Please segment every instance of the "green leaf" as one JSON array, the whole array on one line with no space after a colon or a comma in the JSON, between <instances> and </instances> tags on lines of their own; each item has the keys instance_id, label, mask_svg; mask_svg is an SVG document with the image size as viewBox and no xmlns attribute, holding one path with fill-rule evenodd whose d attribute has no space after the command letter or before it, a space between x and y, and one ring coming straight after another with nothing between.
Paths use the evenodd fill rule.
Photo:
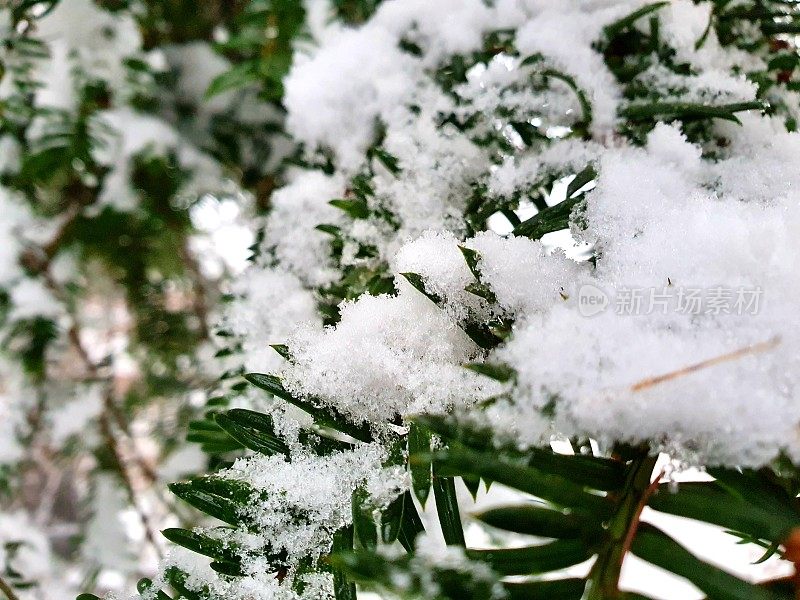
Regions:
<instances>
[{"instance_id":1,"label":"green leaf","mask_svg":"<svg viewBox=\"0 0 800 600\"><path fill-rule=\"evenodd\" d=\"M350 552L340 551L329 556L328 561L334 568L346 573L354 580L369 586L382 586L391 584L390 569L390 563L385 557L378 555L373 552Z\"/></svg>"},{"instance_id":2,"label":"green leaf","mask_svg":"<svg viewBox=\"0 0 800 600\"><path fill-rule=\"evenodd\" d=\"M478 520L497 528L522 534L559 539L579 538L595 542L602 536L602 526L600 522L593 521L583 516L555 510L530 503L493 508L475 515Z\"/></svg>"},{"instance_id":3,"label":"green leaf","mask_svg":"<svg viewBox=\"0 0 800 600\"><path fill-rule=\"evenodd\" d=\"M548 474L531 467L499 459L494 455L470 450L462 446L453 445L447 449L436 452L433 456L434 465L444 466L460 474L469 474L497 482L530 494L564 508L581 509L597 515L607 515L610 505L604 497L586 492L583 486L578 485L566 478L555 474Z\"/></svg>"},{"instance_id":4,"label":"green leaf","mask_svg":"<svg viewBox=\"0 0 800 600\"><path fill-rule=\"evenodd\" d=\"M486 349L490 349L495 347L504 340L494 334L488 326L483 324L468 322L462 326L462 330L480 347ZM436 294L427 290L423 279L419 274L407 272L408 273L400 273L413 287L422 293L438 306L441 307L444 305L444 300Z\"/></svg>"},{"instance_id":5,"label":"green leaf","mask_svg":"<svg viewBox=\"0 0 800 600\"><path fill-rule=\"evenodd\" d=\"M620 33L634 24L639 19L668 5L667 0L646 5L613 23L605 26L603 30L606 38L610 40L616 37Z\"/></svg>"},{"instance_id":6,"label":"green leaf","mask_svg":"<svg viewBox=\"0 0 800 600\"><path fill-rule=\"evenodd\" d=\"M330 205L342 210L354 219L366 219L369 215L369 209L366 202L364 200L354 199L336 199L328 201Z\"/></svg>"},{"instance_id":7,"label":"green leaf","mask_svg":"<svg viewBox=\"0 0 800 600\"><path fill-rule=\"evenodd\" d=\"M432 467L430 459L421 458L419 461L410 464L410 470L412 482L412 487L416 496L424 508L430 491L431 481L431 471ZM429 456L431 451L431 435L429 431L415 422L412 422L409 426L408 441L407 439L409 457L411 455Z\"/></svg>"},{"instance_id":8,"label":"green leaf","mask_svg":"<svg viewBox=\"0 0 800 600\"><path fill-rule=\"evenodd\" d=\"M269 392L275 396L287 401L311 415L317 425L337 430L360 441L367 442L372 441L372 435L368 424L356 425L331 407L325 408L319 407L311 402L297 398L284 388L279 378L273 375L254 373L249 373L244 376L246 380L256 386Z\"/></svg>"},{"instance_id":9,"label":"green leaf","mask_svg":"<svg viewBox=\"0 0 800 600\"><path fill-rule=\"evenodd\" d=\"M700 482L679 484L677 492L672 492L667 485L663 486L650 498L649 507L659 511L715 524L728 529L749 534L756 538L779 542L794 528L800 526L800 515L787 516L775 506L772 510L766 510L733 495L720 488L715 482Z\"/></svg>"},{"instance_id":10,"label":"green leaf","mask_svg":"<svg viewBox=\"0 0 800 600\"><path fill-rule=\"evenodd\" d=\"M580 600L584 592L586 581L580 578L525 582L511 582L503 583L504 588L508 595L508 600Z\"/></svg>"},{"instance_id":11,"label":"green leaf","mask_svg":"<svg viewBox=\"0 0 800 600\"><path fill-rule=\"evenodd\" d=\"M178 483L173 483L168 485L169 490L184 501L201 511L224 522L233 525L237 525L241 520L239 512L240 505L231 499L207 492L194 486L191 482L182 482Z\"/></svg>"},{"instance_id":12,"label":"green leaf","mask_svg":"<svg viewBox=\"0 0 800 600\"><path fill-rule=\"evenodd\" d=\"M532 146L536 140L543 140L547 142L548 138L540 132L538 128L530 123L523 121L513 121L508 123L520 137L526 146Z\"/></svg>"},{"instance_id":13,"label":"green leaf","mask_svg":"<svg viewBox=\"0 0 800 600\"><path fill-rule=\"evenodd\" d=\"M225 454L233 451L240 450L244 447L235 440L229 438L228 440L224 442L206 441L201 443L201 450L207 454Z\"/></svg>"},{"instance_id":14,"label":"green leaf","mask_svg":"<svg viewBox=\"0 0 800 600\"><path fill-rule=\"evenodd\" d=\"M444 303L443 299L434 293L427 291L423 278L417 273L406 272L404 273L400 273L413 287L422 293L438 306L440 306Z\"/></svg>"},{"instance_id":15,"label":"green leaf","mask_svg":"<svg viewBox=\"0 0 800 600\"><path fill-rule=\"evenodd\" d=\"M473 323L467 322L462 328L465 333L482 349L489 350L494 348L503 342L502 338L495 334L491 327L484 324Z\"/></svg>"},{"instance_id":16,"label":"green leaf","mask_svg":"<svg viewBox=\"0 0 800 600\"><path fill-rule=\"evenodd\" d=\"M724 489L738 498L751 503L765 511L778 513L782 519L792 521L800 518L800 513L796 507L794 494L790 494L776 482L774 473L767 468L759 471L749 470L742 470L719 467L709 467L706 471L716 479L716 485Z\"/></svg>"},{"instance_id":17,"label":"green leaf","mask_svg":"<svg viewBox=\"0 0 800 600\"><path fill-rule=\"evenodd\" d=\"M283 344L271 344L270 347L274 349L277 353L287 361L292 362L293 358L291 355L287 346Z\"/></svg>"},{"instance_id":18,"label":"green leaf","mask_svg":"<svg viewBox=\"0 0 800 600\"><path fill-rule=\"evenodd\" d=\"M495 303L497 299L495 293L485 284L478 282L472 282L465 286L465 291L482 298L491 303Z\"/></svg>"},{"instance_id":19,"label":"green leaf","mask_svg":"<svg viewBox=\"0 0 800 600\"><path fill-rule=\"evenodd\" d=\"M463 483L470 493L473 499L476 500L478 492L479 492L481 479L478 477L462 476L461 478Z\"/></svg>"},{"instance_id":20,"label":"green leaf","mask_svg":"<svg viewBox=\"0 0 800 600\"><path fill-rule=\"evenodd\" d=\"M203 586L201 593L188 588L187 585L190 575L184 571L174 566L171 566L165 569L165 578L169 584L175 591L179 593L181 598L188 600L209 600L210 594L207 586Z\"/></svg>"},{"instance_id":21,"label":"green leaf","mask_svg":"<svg viewBox=\"0 0 800 600\"><path fill-rule=\"evenodd\" d=\"M630 551L642 559L688 580L714 600L774 600L787 597L777 595L759 586L748 583L710 564L703 562L660 530L643 522L640 526Z\"/></svg>"},{"instance_id":22,"label":"green leaf","mask_svg":"<svg viewBox=\"0 0 800 600\"><path fill-rule=\"evenodd\" d=\"M405 494L397 496L382 512L381 519L381 539L384 544L390 544L396 540L399 534L404 509L405 499Z\"/></svg>"},{"instance_id":23,"label":"green leaf","mask_svg":"<svg viewBox=\"0 0 800 600\"><path fill-rule=\"evenodd\" d=\"M353 492L352 505L353 522L355 538L358 539L362 547L371 550L377 546L378 536L376 526L372 516L372 509L367 503L368 495L364 490L360 489Z\"/></svg>"},{"instance_id":24,"label":"green leaf","mask_svg":"<svg viewBox=\"0 0 800 600\"><path fill-rule=\"evenodd\" d=\"M516 375L516 371L512 368L504 364L480 362L482 363L468 363L463 365L468 369L497 381L505 383L514 379Z\"/></svg>"},{"instance_id":25,"label":"green leaf","mask_svg":"<svg viewBox=\"0 0 800 600\"><path fill-rule=\"evenodd\" d=\"M384 544L390 544L396 540L400 541L401 545L409 552L413 551L417 535L425 530L414 503L411 492L407 491L395 498L381 514L381 539Z\"/></svg>"},{"instance_id":26,"label":"green leaf","mask_svg":"<svg viewBox=\"0 0 800 600\"><path fill-rule=\"evenodd\" d=\"M478 265L481 257L479 253L472 249L459 245L459 248L471 272L476 279L480 279L481 274Z\"/></svg>"},{"instance_id":27,"label":"green leaf","mask_svg":"<svg viewBox=\"0 0 800 600\"><path fill-rule=\"evenodd\" d=\"M279 454L289 456L289 447L275 435L271 416L246 409L232 409L223 413L218 413L215 417L216 422L233 438L248 448L268 456Z\"/></svg>"},{"instance_id":28,"label":"green leaf","mask_svg":"<svg viewBox=\"0 0 800 600\"><path fill-rule=\"evenodd\" d=\"M419 515L410 492L406 491L404 494L404 505L398 540L407 552L412 552L415 548L415 542L418 535L426 530Z\"/></svg>"},{"instance_id":29,"label":"green leaf","mask_svg":"<svg viewBox=\"0 0 800 600\"><path fill-rule=\"evenodd\" d=\"M569 227L569 221L572 210L576 207L581 198L568 198L552 206L545 208L529 219L523 222L514 229L512 233L517 236L524 236L534 240L538 240L543 236L548 233L565 229Z\"/></svg>"},{"instance_id":30,"label":"green leaf","mask_svg":"<svg viewBox=\"0 0 800 600\"><path fill-rule=\"evenodd\" d=\"M577 174L568 185L566 192L566 198L571 198L582 188L597 178L597 173L595 168L591 164Z\"/></svg>"},{"instance_id":31,"label":"green leaf","mask_svg":"<svg viewBox=\"0 0 800 600\"><path fill-rule=\"evenodd\" d=\"M588 128L591 124L593 117L591 105L585 93L578 85L573 76L550 69L544 71L543 76L558 79L564 82L567 86L571 88L576 95L582 112L582 118L581 123L584 128Z\"/></svg>"},{"instance_id":32,"label":"green leaf","mask_svg":"<svg viewBox=\"0 0 800 600\"><path fill-rule=\"evenodd\" d=\"M210 84L205 94L207 99L225 92L244 87L258 80L258 74L257 63L254 61L247 61L234 66L229 70L215 77Z\"/></svg>"},{"instance_id":33,"label":"green leaf","mask_svg":"<svg viewBox=\"0 0 800 600\"><path fill-rule=\"evenodd\" d=\"M464 546L465 542L457 499L454 479L449 477L439 477L434 474L432 483L437 511L439 517L440 525L446 544Z\"/></svg>"},{"instance_id":34,"label":"green leaf","mask_svg":"<svg viewBox=\"0 0 800 600\"><path fill-rule=\"evenodd\" d=\"M589 559L593 553L586 544L578 540L559 540L545 544L515 548L488 549L484 550L467 549L467 554L469 558L489 564L494 571L503 576L536 574L559 570L581 563Z\"/></svg>"},{"instance_id":35,"label":"green leaf","mask_svg":"<svg viewBox=\"0 0 800 600\"><path fill-rule=\"evenodd\" d=\"M501 447L505 456L526 461L527 465L545 473L558 475L579 485L605 491L619 490L625 483L625 469L622 462L604 458L580 455L570 455L558 454L549 449L532 449L526 452L521 452L512 447ZM422 415L414 417L414 421L445 439L456 441L472 449L489 453L496 453L497 449L494 445L492 431L469 424L458 422L451 417L432 415ZM416 456L414 460L422 460Z\"/></svg>"},{"instance_id":36,"label":"green leaf","mask_svg":"<svg viewBox=\"0 0 800 600\"><path fill-rule=\"evenodd\" d=\"M242 444L228 435L214 420L206 419L192 421L189 425L189 430L186 438L188 442L199 443L203 451L212 454L221 454L245 448Z\"/></svg>"},{"instance_id":37,"label":"green leaf","mask_svg":"<svg viewBox=\"0 0 800 600\"><path fill-rule=\"evenodd\" d=\"M471 570L463 568L449 568L445 566L430 565L431 576L421 575L409 566L409 555L390 559L372 552L362 552L352 553L339 553L331 556L329 560L334 566L343 570L365 587L381 592L390 592L394 596L406 598L435 598L431 595L430 584L431 580L435 581L437 588L436 600L484 600L495 596L494 591L495 581L480 575L473 575Z\"/></svg>"},{"instance_id":38,"label":"green leaf","mask_svg":"<svg viewBox=\"0 0 800 600\"><path fill-rule=\"evenodd\" d=\"M315 226L316 230L326 233L332 236L337 238L341 237L342 233L341 228L335 225L329 224L319 224Z\"/></svg>"},{"instance_id":39,"label":"green leaf","mask_svg":"<svg viewBox=\"0 0 800 600\"><path fill-rule=\"evenodd\" d=\"M343 570L337 567L334 562L333 576L334 580L334 595L336 600L356 600L356 589L355 584L351 582ZM334 554L345 551L352 552L353 546L353 530L352 525L339 530L334 534L332 548Z\"/></svg>"},{"instance_id":40,"label":"green leaf","mask_svg":"<svg viewBox=\"0 0 800 600\"><path fill-rule=\"evenodd\" d=\"M236 562L220 561L213 561L209 563L209 567L216 572L224 575L234 577L243 575L240 563Z\"/></svg>"},{"instance_id":41,"label":"green leaf","mask_svg":"<svg viewBox=\"0 0 800 600\"><path fill-rule=\"evenodd\" d=\"M169 528L162 531L162 534L170 541L191 551L201 555L210 557L220 562L239 564L239 558L232 552L231 548L221 541L203 534L179 528Z\"/></svg>"},{"instance_id":42,"label":"green leaf","mask_svg":"<svg viewBox=\"0 0 800 600\"><path fill-rule=\"evenodd\" d=\"M750 110L764 110L767 106L759 101L752 101L718 106L684 102L658 102L647 104L632 104L619 111L622 116L632 121L637 121L653 119L678 119L685 120L690 119L717 118L741 124L739 120L733 113Z\"/></svg>"},{"instance_id":43,"label":"green leaf","mask_svg":"<svg viewBox=\"0 0 800 600\"><path fill-rule=\"evenodd\" d=\"M800 57L794 52L785 52L773 56L769 61L768 66L769 70L773 70L790 71L796 68L800 62Z\"/></svg>"},{"instance_id":44,"label":"green leaf","mask_svg":"<svg viewBox=\"0 0 800 600\"><path fill-rule=\"evenodd\" d=\"M156 600L172 600L172 598L161 590L157 590L154 594L154 584L150 578L142 578L137 583L137 591L141 594L153 598Z\"/></svg>"},{"instance_id":45,"label":"green leaf","mask_svg":"<svg viewBox=\"0 0 800 600\"><path fill-rule=\"evenodd\" d=\"M614 491L622 488L625 481L625 468L622 462L606 458L581 455L565 455L556 453L549 449L532 448L529 453L527 461L528 465L547 473L557 474L580 485L603 491Z\"/></svg>"},{"instance_id":46,"label":"green leaf","mask_svg":"<svg viewBox=\"0 0 800 600\"><path fill-rule=\"evenodd\" d=\"M400 171L399 162L398 158L381 148L373 148L370 153L373 156L379 160L392 174L397 175Z\"/></svg>"}]
</instances>

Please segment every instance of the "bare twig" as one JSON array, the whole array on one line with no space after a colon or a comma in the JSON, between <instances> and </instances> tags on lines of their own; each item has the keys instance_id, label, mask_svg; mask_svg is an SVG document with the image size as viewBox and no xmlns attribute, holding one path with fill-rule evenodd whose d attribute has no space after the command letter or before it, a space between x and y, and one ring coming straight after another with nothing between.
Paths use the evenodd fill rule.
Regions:
<instances>
[{"instance_id":1,"label":"bare twig","mask_svg":"<svg viewBox=\"0 0 800 600\"><path fill-rule=\"evenodd\" d=\"M666 472L663 468L642 495L640 499L635 512L631 521L630 526L623 544L623 556L626 556L630 550L634 538L638 529L641 519L641 515L651 496L658 488L661 479Z\"/></svg>"},{"instance_id":2,"label":"bare twig","mask_svg":"<svg viewBox=\"0 0 800 600\"><path fill-rule=\"evenodd\" d=\"M109 448L112 452L117 465L120 476L130 500L131 504L134 508L142 524L147 540L161 558L161 548L157 542L154 530L144 509L140 504L138 495L129 471L127 467L127 462L115 436L114 435L112 425L108 414L104 412L100 418L101 431Z\"/></svg>"},{"instance_id":3,"label":"bare twig","mask_svg":"<svg viewBox=\"0 0 800 600\"><path fill-rule=\"evenodd\" d=\"M641 380L630 387L630 391L637 392L657 385L692 373L700 370L708 368L746 356L755 354L769 350L779 345L781 340L779 336L775 336L769 340L755 344L703 361L688 366L675 371Z\"/></svg>"},{"instance_id":4,"label":"bare twig","mask_svg":"<svg viewBox=\"0 0 800 600\"><path fill-rule=\"evenodd\" d=\"M0 576L0 589L5 595L8 600L19 600L19 598L9 584Z\"/></svg>"}]
</instances>

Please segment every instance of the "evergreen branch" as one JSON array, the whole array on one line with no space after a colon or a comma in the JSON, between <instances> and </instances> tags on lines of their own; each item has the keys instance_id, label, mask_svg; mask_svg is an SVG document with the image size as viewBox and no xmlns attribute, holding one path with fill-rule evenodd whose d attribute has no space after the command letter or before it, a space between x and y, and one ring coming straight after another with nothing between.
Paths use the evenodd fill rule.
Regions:
<instances>
[{"instance_id":1,"label":"evergreen branch","mask_svg":"<svg viewBox=\"0 0 800 600\"><path fill-rule=\"evenodd\" d=\"M648 447L633 449L633 455L627 467L627 477L625 487L618 493L612 493L612 500L616 505L615 511L609 522L607 538L600 546L597 559L591 570L589 577L587 600L606 600L619 596L619 579L623 562L629 549L631 541L638 527L639 518L651 491L651 475L658 456L650 456Z\"/></svg>"}]
</instances>

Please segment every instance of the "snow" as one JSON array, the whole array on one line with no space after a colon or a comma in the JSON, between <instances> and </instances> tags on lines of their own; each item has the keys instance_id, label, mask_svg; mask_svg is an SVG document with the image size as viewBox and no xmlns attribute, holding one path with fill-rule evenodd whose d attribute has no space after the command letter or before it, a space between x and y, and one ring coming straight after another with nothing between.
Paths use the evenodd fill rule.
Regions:
<instances>
[{"instance_id":1,"label":"snow","mask_svg":"<svg viewBox=\"0 0 800 600\"><path fill-rule=\"evenodd\" d=\"M86 78L108 82L108 90L118 91L126 89L126 68L122 60L136 54L141 46L141 38L137 24L130 14L112 14L99 8L92 0L67 0L58 4L55 9L38 22L37 36L48 43L53 58L43 66L40 79L46 83L37 93L37 105L64 108L72 108L77 99L73 86L73 79L77 78L73 68Z\"/></svg>"},{"instance_id":2,"label":"snow","mask_svg":"<svg viewBox=\"0 0 800 600\"><path fill-rule=\"evenodd\" d=\"M3 213L3 218L0 222L0 288L8 285L15 279L22 275L22 269L19 263L19 254L24 248L24 241L23 232L33 224L33 217L28 209L11 191L0 187L0 207Z\"/></svg>"},{"instance_id":3,"label":"snow","mask_svg":"<svg viewBox=\"0 0 800 600\"><path fill-rule=\"evenodd\" d=\"M304 328L288 339L289 350L295 360L281 371L286 387L299 394L316 398L358 421L380 423L396 414L405 415L427 411L438 412L469 404L491 388L461 366L477 356L477 347L447 314L439 309L427 297L401 281L401 291L397 297L365 295L341 306L341 320L337 326L321 330Z\"/></svg>"},{"instance_id":4,"label":"snow","mask_svg":"<svg viewBox=\"0 0 800 600\"><path fill-rule=\"evenodd\" d=\"M646 34L649 18L658 19L667 52L654 52L631 86L618 82L602 55L603 28L646 4L642 1L461 0L385 2L365 24L348 26L331 19L329 2L310 0L308 36L301 40L285 85L286 128L307 166L287 169L265 216L252 219L265 236L250 266L235 283L223 322L241 346L238 367L277 374L289 392L371 428L377 441L323 457L304 453L297 439L303 416L275 401L267 407L292 456L245 455L222 475L247 482L257 491L247 509L255 530L208 528L209 533L244 546L244 578L219 580L202 560L176 549L165 563L186 569L191 587L211 586L221 597L319 600L331 598L331 577L290 572L289 577L308 578L302 596L274 579L258 549L286 550L293 570L303 558L326 555L334 532L352 523L351 493L364 488L379 509L409 487L406 469L393 463L385 440L419 413L450 414L489 425L496 439L526 448L563 436L589 437L605 451L618 442L644 442L688 465L763 466L782 453L800 460L798 388L800 384L800 325L797 316L800 214L800 134L788 130L786 117L796 116L797 95L779 87L769 93L776 114L736 113L740 123L720 120L643 124L635 137L621 127L620 108L654 99L719 104L754 100L759 90L744 74L763 67L765 52L722 47L712 28L701 46L711 4L675 0L633 26ZM47 82L37 94L36 105L72 110L77 76L98 77L122 91L92 124L108 143L94 157L111 170L103 180L99 205L134 212L138 201L130 182L132 161L141 152L176 153L181 166L194 172L185 196L229 185L221 166L188 141L175 123L125 106L122 58L141 54L141 41L131 18L114 19L87 0L66 0L41 24L40 35L52 45L53 58L37 71ZM61 318L64 310L40 280L24 278L19 266L20 232L31 216L1 189L0 285L11 287L11 320L40 315ZM534 215L534 194L552 204L564 198L569 180L589 165L598 173L572 213L565 245L583 243L593 261L575 261L573 249L513 235L511 221ZM178 101L198 105L210 81L228 66L204 44L190 44L149 56L176 70ZM458 549L446 549L424 536L412 569L427 584L436 566L471 569ZM66 441L98 413L97 398L52 415L55 441ZM252 114L254 124L270 117L260 104L240 106L230 93L203 104L198 121L231 109ZM496 348L485 350L465 333L471 324L494 325L503 320ZM503 385L464 367L478 361L510 366L516 375ZM362 273L393 276L397 293L363 293ZM478 61L487 34L504 28L514 44ZM367 214L354 218L329 204L332 199L354 199L362 190ZM338 321L320 312L320 301L330 291L343 292ZM11 440L20 421L4 388L0 408ZM580 96L553 71L573 80L591 105L592 121L584 131ZM28 142L37 143L53 122L40 118L27 130ZM464 60L464 77L442 83L455 56ZM436 303L405 280L403 273L417 274ZM0 149L13 166L18 148L4 140ZM20 455L13 442L0 448L0 459ZM497 232L498 206L506 209L507 229ZM280 357L269 345L286 344L292 360ZM474 273L459 247L475 251ZM744 294L757 294L758 304L738 304ZM526 140L516 126L528 127L539 133ZM492 214L474 217L487 204Z\"/></svg>"},{"instance_id":5,"label":"snow","mask_svg":"<svg viewBox=\"0 0 800 600\"><path fill-rule=\"evenodd\" d=\"M783 451L800 455L800 442L792 431L800 417L792 402L796 392L795 313L798 210L798 134L787 132L783 117L739 112L740 124L710 120L708 139L689 138L678 124L657 123L640 146L615 133L624 93L595 45L605 26L645 5L641 2L592 2L582 6L530 0L522 3L441 3L434 19L416 2L387 2L365 25L347 28L315 17L312 42L304 45L287 80L288 129L312 157L316 148L334 161L334 176L304 170L277 194L265 241L277 265L292 272L310 289L337 281L337 271L356 264L388 269L396 276L397 296L364 296L342 303L340 323L326 328L304 326L282 330L295 360L277 371L291 391L335 408L356 420L375 423L424 411L466 413L499 388L464 373L463 364L480 359L507 363L518 372L506 398L487 411L497 433L523 445L543 443L554 433L590 436L609 444L616 440L648 440L699 462L759 465ZM694 47L708 25L708 6L680 0L651 14L661 22L666 42L694 71L678 72L657 57L635 82L654 96L690 102L741 102L756 98L756 87L741 74L762 64L759 55L721 46L712 29L701 48ZM566 179L592 164L599 176L571 223L570 234L596 257L593 264L570 259L575 253L516 236L469 230L463 216L476 185L484 185L490 199L518 202L518 215L534 214L523 198L543 185L551 204L562 198ZM471 53L498 23L511 29L519 57L504 52L468 67L465 80L446 93L433 75L455 53ZM586 140L568 135L579 110L574 92L557 82L531 89L529 82L545 68L573 77L592 105L593 121ZM357 173L367 177L373 191L366 199L370 216L356 220L332 213L326 201L347 192L346 180ZM508 340L487 356L463 333L462 325L500 317L515 322ZM550 139L528 147L507 131L504 119L541 123ZM477 251L480 281L497 299L493 304L464 289L475 282L458 245ZM582 314L581 289L586 284L606 295L605 311L590 318ZM381 147L396 159L400 171L390 172L365 152L376 140L376 121L382 126ZM311 229L331 222L341 229L345 244L340 258L333 259L331 242ZM439 307L410 286L399 274L415 272L443 304ZM761 302L752 313L736 314L733 299L757 290ZM705 363L711 365L632 391L637 382ZM657 299L655 307L646 304L624 312L618 305L627 293ZM441 125L441 117L452 112L463 118L477 116L473 130ZM478 137L502 131L510 145L498 152ZM677 310L696 289L705 302L700 313ZM377 247L377 258L356 258L359 245ZM401 50L401 39L420 46L420 56ZM538 55L541 62L522 66L520 58Z\"/></svg>"},{"instance_id":6,"label":"snow","mask_svg":"<svg viewBox=\"0 0 800 600\"><path fill-rule=\"evenodd\" d=\"M283 343L296 327L306 322L310 328L321 328L321 321L317 312L313 295L301 285L300 281L293 275L276 269L250 269L235 284L233 291L238 297L231 305L227 313L227 323L231 331L241 337L245 368L249 371L262 372L272 372L280 368L284 361L270 345ZM271 306L271 310L263 309Z\"/></svg>"},{"instance_id":7,"label":"snow","mask_svg":"<svg viewBox=\"0 0 800 600\"><path fill-rule=\"evenodd\" d=\"M345 451L322 457L301 454L293 456L290 463L282 456L265 457L259 455L238 460L222 476L248 482L256 491L247 509L247 516L254 522L261 533L255 536L253 550L262 549L265 543L274 553L286 549L292 566L306 556L318 558L330 550L331 537L334 532L352 523L351 496L357 488L366 484L368 479L382 475L382 487L376 490L376 485L368 486L380 493L376 497L376 508L382 507L407 488L405 473L395 473L387 479L388 471L382 469L382 463L386 458L385 450L378 445L362 445L352 451ZM385 490L388 481L393 492Z\"/></svg>"},{"instance_id":8,"label":"snow","mask_svg":"<svg viewBox=\"0 0 800 600\"><path fill-rule=\"evenodd\" d=\"M337 276L330 257L330 235L315 229L318 224L337 224L341 217L341 212L328 204L330 200L343 197L346 188L342 176L328 176L316 171L299 170L289 174L290 182L274 193L271 199L272 209L266 229L266 244L274 253L275 257L284 269L294 274L308 285L317 286L333 281Z\"/></svg>"},{"instance_id":9,"label":"snow","mask_svg":"<svg viewBox=\"0 0 800 600\"><path fill-rule=\"evenodd\" d=\"M288 108L287 127L297 141L313 146L318 145L334 147L344 167L355 171L363 162L363 153L372 142L375 119L381 115L385 106L394 106L400 98L407 97L414 87L412 59L401 52L397 45L397 39L379 26L358 30L345 30L330 41L323 50L307 60L298 60L285 81L285 102Z\"/></svg>"}]
</instances>

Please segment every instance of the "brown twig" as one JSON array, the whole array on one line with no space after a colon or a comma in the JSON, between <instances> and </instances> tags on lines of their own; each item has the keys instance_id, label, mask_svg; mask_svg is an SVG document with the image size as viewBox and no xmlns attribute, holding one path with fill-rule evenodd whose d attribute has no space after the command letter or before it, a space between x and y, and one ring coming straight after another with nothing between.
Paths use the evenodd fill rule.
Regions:
<instances>
[{"instance_id":1,"label":"brown twig","mask_svg":"<svg viewBox=\"0 0 800 600\"><path fill-rule=\"evenodd\" d=\"M795 598L800 600L800 528L794 528L789 534L783 542L784 550L784 558L792 562L794 566L795 572L789 579L794 584L795 592Z\"/></svg>"},{"instance_id":2,"label":"brown twig","mask_svg":"<svg viewBox=\"0 0 800 600\"><path fill-rule=\"evenodd\" d=\"M651 496L658 489L661 479L666 472L663 468L642 495L640 499L635 512L631 520L630 527L623 543L623 556L626 556L629 552L633 541L641 521L641 515Z\"/></svg>"},{"instance_id":3,"label":"brown twig","mask_svg":"<svg viewBox=\"0 0 800 600\"><path fill-rule=\"evenodd\" d=\"M161 548L157 542L155 534L148 517L139 502L138 495L126 464L127 462L115 436L113 430L108 413L103 413L100 418L101 431L108 447L111 450L118 468L117 468L131 503L137 514L141 522L147 539L154 549L159 557L161 557Z\"/></svg>"},{"instance_id":4,"label":"brown twig","mask_svg":"<svg viewBox=\"0 0 800 600\"><path fill-rule=\"evenodd\" d=\"M693 364L675 371L641 380L630 387L630 391L637 392L657 385L689 374L704 369L708 368L746 356L751 355L769 350L779 345L781 340L779 336L775 336L769 340L751 345L716 357Z\"/></svg>"},{"instance_id":5,"label":"brown twig","mask_svg":"<svg viewBox=\"0 0 800 600\"><path fill-rule=\"evenodd\" d=\"M19 600L19 598L9 584L0 576L0 589L5 595L8 600Z\"/></svg>"},{"instance_id":6,"label":"brown twig","mask_svg":"<svg viewBox=\"0 0 800 600\"><path fill-rule=\"evenodd\" d=\"M188 245L188 240L185 240L181 248L181 253L183 262L187 270L191 276L193 287L193 295L192 304L194 312L199 321L201 334L204 339L210 339L210 333L208 313L208 308L206 302L206 297L208 293L205 277L203 275L199 264Z\"/></svg>"},{"instance_id":7,"label":"brown twig","mask_svg":"<svg viewBox=\"0 0 800 600\"><path fill-rule=\"evenodd\" d=\"M76 317L72 314L72 322L67 332L69 341L79 356L88 376L105 382L106 388L103 398L103 411L100 417L101 431L108 446L115 458L120 476L126 488L130 501L141 521L148 541L160 556L161 550L148 518L138 500L138 495L127 467L127 463L112 426L112 422L133 442L127 422L114 402L110 378L101 375L100 366L92 359L81 338L79 325ZM68 306L66 293L52 276L48 264L41 274L46 285L58 299ZM158 477L134 449L133 453L135 461L144 475L153 483Z\"/></svg>"}]
</instances>

